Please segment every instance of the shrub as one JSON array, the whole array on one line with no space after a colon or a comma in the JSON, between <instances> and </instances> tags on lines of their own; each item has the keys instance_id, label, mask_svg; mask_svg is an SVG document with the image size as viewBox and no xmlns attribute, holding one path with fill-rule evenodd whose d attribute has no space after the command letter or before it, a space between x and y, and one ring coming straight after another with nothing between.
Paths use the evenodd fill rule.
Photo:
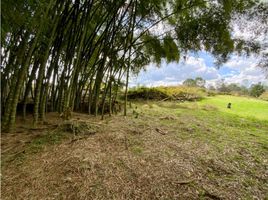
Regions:
<instances>
[{"instance_id":1,"label":"shrub","mask_svg":"<svg viewBox=\"0 0 268 200\"><path fill-rule=\"evenodd\" d=\"M260 84L262 83L257 83L259 84L253 84L250 89L250 95L255 97L259 97L261 94L265 92L264 86L262 85Z\"/></svg>"},{"instance_id":2,"label":"shrub","mask_svg":"<svg viewBox=\"0 0 268 200\"><path fill-rule=\"evenodd\" d=\"M131 99L135 99L156 100L170 100L189 101L194 101L202 99L205 96L209 96L204 88L191 87L183 86L179 86L165 87L161 86L161 87L150 88L142 87L130 90L128 94L128 98Z\"/></svg>"},{"instance_id":3,"label":"shrub","mask_svg":"<svg viewBox=\"0 0 268 200\"><path fill-rule=\"evenodd\" d=\"M268 101L268 91L267 91L263 93L259 98L263 100Z\"/></svg>"},{"instance_id":4,"label":"shrub","mask_svg":"<svg viewBox=\"0 0 268 200\"><path fill-rule=\"evenodd\" d=\"M140 88L129 90L128 95L128 99L136 99L153 100L161 100L167 98L172 98L165 93L161 91L156 88L152 88L140 87Z\"/></svg>"}]
</instances>

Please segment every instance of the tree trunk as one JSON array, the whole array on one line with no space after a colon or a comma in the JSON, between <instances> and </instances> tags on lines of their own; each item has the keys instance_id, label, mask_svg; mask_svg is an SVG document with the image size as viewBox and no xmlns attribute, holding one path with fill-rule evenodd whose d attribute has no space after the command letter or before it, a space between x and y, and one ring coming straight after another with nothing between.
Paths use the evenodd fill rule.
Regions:
<instances>
[{"instance_id":1,"label":"tree trunk","mask_svg":"<svg viewBox=\"0 0 268 200\"><path fill-rule=\"evenodd\" d=\"M52 4L53 0L50 0L50 1L45 14L43 18L44 20L41 21L40 26L34 39L33 38L33 43L30 48L27 55L26 59L22 66L19 74L17 80L16 88L14 92L15 93L14 98L11 105L10 120L9 118L8 128L11 132L14 127L16 116L16 110L19 98L19 95L27 72L33 52L37 44L40 34L41 34L44 22L47 17L49 11Z\"/></svg>"},{"instance_id":2,"label":"tree trunk","mask_svg":"<svg viewBox=\"0 0 268 200\"><path fill-rule=\"evenodd\" d=\"M39 64L39 60L36 60L33 66L33 68L27 84L26 86L23 102L23 118L25 121L27 109L27 99L30 92L32 88L32 81L33 81L36 74L36 72L38 68Z\"/></svg>"}]
</instances>

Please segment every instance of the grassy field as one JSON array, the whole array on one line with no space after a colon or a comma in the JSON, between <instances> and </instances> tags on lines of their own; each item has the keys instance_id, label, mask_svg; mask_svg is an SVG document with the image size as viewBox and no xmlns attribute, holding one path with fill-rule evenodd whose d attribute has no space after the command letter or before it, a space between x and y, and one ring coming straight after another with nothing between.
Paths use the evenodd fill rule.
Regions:
<instances>
[{"instance_id":1,"label":"grassy field","mask_svg":"<svg viewBox=\"0 0 268 200\"><path fill-rule=\"evenodd\" d=\"M266 102L249 99L224 96L217 96L206 99L199 103L153 102L133 102L126 118L121 115L106 117L103 121L87 115L75 113L71 121L63 123L55 113L49 113L46 124L34 129L22 121L18 121L17 132L9 134L2 134L2 189L2 199L268 199L268 123L265 116ZM230 110L225 109L229 100L234 107Z\"/></svg>"},{"instance_id":2,"label":"grassy field","mask_svg":"<svg viewBox=\"0 0 268 200\"><path fill-rule=\"evenodd\" d=\"M247 97L243 97L227 95L221 95L213 97L208 97L201 101L200 101L199 105L203 106L205 105L209 105L214 106L220 111L241 116L242 117L252 117L263 120L268 120L268 101L259 100L254 98ZM232 104L232 108L230 109L227 108L227 104L230 102Z\"/></svg>"}]
</instances>

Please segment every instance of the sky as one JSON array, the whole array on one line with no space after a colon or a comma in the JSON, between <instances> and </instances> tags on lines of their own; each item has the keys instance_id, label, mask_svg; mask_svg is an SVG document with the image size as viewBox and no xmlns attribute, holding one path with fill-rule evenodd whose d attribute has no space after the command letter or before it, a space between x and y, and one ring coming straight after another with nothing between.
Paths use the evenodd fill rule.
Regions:
<instances>
[{"instance_id":1,"label":"sky","mask_svg":"<svg viewBox=\"0 0 268 200\"><path fill-rule=\"evenodd\" d=\"M268 81L267 77L264 72L261 68L257 67L258 62L257 58L253 56L247 57L240 57L236 55L231 56L228 62L224 64L218 69L214 64L214 58L209 53L203 52L198 53L189 55L186 60L182 60L178 63L167 63L163 61L160 67L156 67L156 65L152 63L145 67L146 70L141 71L138 76L132 76L130 82L130 87L139 86L146 86L151 87L163 85L164 86L176 85L181 84L184 80L188 78L192 78L201 77L206 80L206 85L216 85L216 83L223 79L227 83L235 83L249 87L251 84L255 84L259 82L265 85L268 85Z\"/></svg>"}]
</instances>

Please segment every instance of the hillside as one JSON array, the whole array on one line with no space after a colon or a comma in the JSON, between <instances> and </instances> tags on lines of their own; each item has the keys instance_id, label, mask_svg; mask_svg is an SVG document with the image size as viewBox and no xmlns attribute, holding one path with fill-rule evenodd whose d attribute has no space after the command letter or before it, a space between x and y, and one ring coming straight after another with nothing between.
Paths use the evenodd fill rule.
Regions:
<instances>
[{"instance_id":1,"label":"hillside","mask_svg":"<svg viewBox=\"0 0 268 200\"><path fill-rule=\"evenodd\" d=\"M268 120L268 101L265 101L254 98L248 97L243 97L227 95L217 95L219 96L212 97L208 97L201 101L198 105L202 106L211 105L216 107L219 111L237 115L243 117L250 117L259 119L264 120ZM227 109L227 105L229 102L232 104L231 109Z\"/></svg>"}]
</instances>

